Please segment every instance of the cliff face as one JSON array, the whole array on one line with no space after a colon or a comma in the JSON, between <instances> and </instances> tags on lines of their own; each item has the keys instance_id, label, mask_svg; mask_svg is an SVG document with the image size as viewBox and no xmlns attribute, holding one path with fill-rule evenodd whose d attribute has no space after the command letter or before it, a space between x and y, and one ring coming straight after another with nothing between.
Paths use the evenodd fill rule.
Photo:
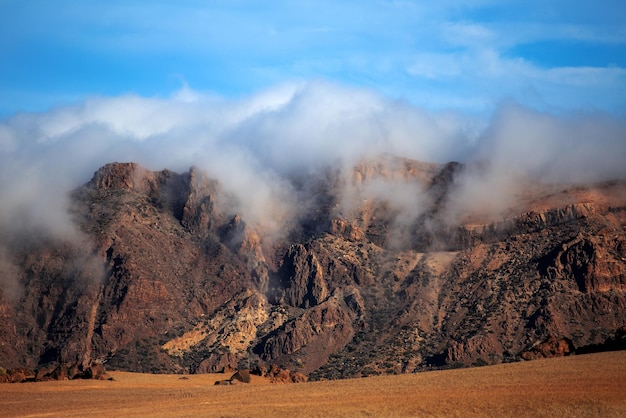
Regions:
<instances>
[{"instance_id":1,"label":"cliff face","mask_svg":"<svg viewBox=\"0 0 626 418\"><path fill-rule=\"evenodd\" d=\"M153 372L211 372L246 362L275 364L316 377L343 377L406 372L445 366L468 366L537 357L528 351L552 341L568 341L567 352L605 342L626 320L626 182L531 190L507 214L478 223L471 213L456 223L445 217L456 179L464 166L426 164L386 156L375 162L363 162L347 173L329 171L308 179L292 179L304 209L279 237L264 235L262 226L249 224L233 208L230 195L195 167L186 173L151 172L135 164L109 164L97 171L89 182L72 193L72 213L83 234L68 240L32 239L4 244L3 259L12 267L0 269L0 273L15 275L20 291L0 290L0 366L35 368L51 362L72 363L107 362L109 368Z\"/></svg>"}]
</instances>

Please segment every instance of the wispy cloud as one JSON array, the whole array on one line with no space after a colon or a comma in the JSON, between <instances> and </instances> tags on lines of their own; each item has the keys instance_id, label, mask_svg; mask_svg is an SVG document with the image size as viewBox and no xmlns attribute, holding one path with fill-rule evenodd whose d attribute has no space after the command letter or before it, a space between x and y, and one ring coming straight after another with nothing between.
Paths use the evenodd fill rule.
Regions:
<instances>
[{"instance_id":1,"label":"wispy cloud","mask_svg":"<svg viewBox=\"0 0 626 418\"><path fill-rule=\"evenodd\" d=\"M270 229L279 227L283 219L293 215L291 186L288 179L293 173L306 174L328 166L349 166L360 159L385 153L430 162L489 160L498 174L490 177L515 180L506 173L517 173L557 181L592 181L626 176L622 158L626 153L626 125L622 119L603 113L579 113L556 116L515 105L504 105L490 121L456 112L435 112L381 96L370 90L352 88L324 82L281 85L242 99L228 99L200 93L186 87L169 98L149 98L133 95L93 98L77 105L58 108L48 112L17 115L0 124L0 225L5 237L31 230L43 230L55 235L71 233L73 227L66 211L69 191L89 179L94 170L111 161L135 161L155 170L167 168L183 172L193 165L203 168L239 201L238 209L247 220Z\"/></svg>"},{"instance_id":2,"label":"wispy cloud","mask_svg":"<svg viewBox=\"0 0 626 418\"><path fill-rule=\"evenodd\" d=\"M626 105L622 76L623 60L614 62L615 69L589 61L579 66L596 71L580 70L576 83L554 83L553 72L563 66L535 62L532 55L515 48L539 42L554 41L554 56L562 55L557 43L611 45L617 52L626 49L625 15L619 2L604 0L592 5L582 1L528 2L454 1L430 2L404 1L339 2L319 1L255 3L250 1L230 2L132 2L82 3L63 6L65 2L5 2L0 5L0 43L3 47L3 65L0 69L0 115L23 109L42 109L73 97L87 97L92 94L117 95L130 92L164 97L177 85L176 75L182 75L194 87L228 96L240 96L282 82L322 78L357 86L364 86L432 108L462 108L475 111L492 111L500 98L523 96L528 89L520 87L530 79L540 101L524 98L523 102L536 107L591 107L620 112ZM485 85L494 85L501 89L485 89ZM605 81L598 85L596 73Z\"/></svg>"}]
</instances>

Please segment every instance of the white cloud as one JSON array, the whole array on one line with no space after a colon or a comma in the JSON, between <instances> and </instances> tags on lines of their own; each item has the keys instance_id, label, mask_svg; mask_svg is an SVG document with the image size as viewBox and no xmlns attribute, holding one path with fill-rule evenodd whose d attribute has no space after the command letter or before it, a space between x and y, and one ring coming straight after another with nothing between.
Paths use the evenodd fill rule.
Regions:
<instances>
[{"instance_id":1,"label":"white cloud","mask_svg":"<svg viewBox=\"0 0 626 418\"><path fill-rule=\"evenodd\" d=\"M497 49L483 48L476 48L454 53L427 53L415 55L412 62L406 67L406 72L417 81L422 80L431 80L437 83L440 96L432 98L432 103L439 101L453 107L471 110L484 109L493 110L498 102L504 99L514 99L529 106L542 110L574 110L582 108L623 109L626 105L623 98L626 93L626 69L619 67L565 67L543 68L521 58L503 56ZM459 102L462 97L467 103ZM431 88L424 83L426 89Z\"/></svg>"},{"instance_id":2,"label":"white cloud","mask_svg":"<svg viewBox=\"0 0 626 418\"><path fill-rule=\"evenodd\" d=\"M387 151L426 160L443 157L462 133L462 119L433 115L407 105L382 98L369 91L347 88L322 82L283 85L240 100L227 100L203 95L185 88L169 99L147 98L131 95L108 98L91 98L81 104L55 109L49 112L16 116L0 125L4 147L1 155L0 176L1 228L30 224L55 234L67 231L71 224L65 213L68 191L87 180L99 166L112 161L136 161L153 169L168 168L183 172L193 165L199 166L221 181L240 203L239 211L253 222L266 222L269 207L275 207L273 211L275 223L290 214L288 192L283 176L294 171L311 171L337 161L355 161L363 155ZM287 208L276 208L276 202L283 202Z\"/></svg>"},{"instance_id":3,"label":"white cloud","mask_svg":"<svg viewBox=\"0 0 626 418\"><path fill-rule=\"evenodd\" d=\"M455 220L476 211L489 215L501 215L509 209L517 194L530 184L543 183L586 183L614 179L626 179L626 165L622 162L626 152L626 121L600 113L576 113L558 116L538 112L513 104L507 104L500 109L480 138L473 159L482 162L477 169L470 169L461 179L448 207L450 219Z\"/></svg>"},{"instance_id":4,"label":"white cloud","mask_svg":"<svg viewBox=\"0 0 626 418\"><path fill-rule=\"evenodd\" d=\"M246 98L230 100L192 91L187 87L166 100L129 95L107 98L91 98L83 103L42 113L18 115L0 124L0 227L6 236L40 229L57 236L72 234L73 227L66 212L68 191L86 181L97 168L111 161L135 161L155 170L166 168L181 172L193 165L198 166L220 181L237 203L237 209L247 221L274 232L295 216L295 196L288 179L291 173L307 174L329 165L349 166L364 157L385 153L430 162L490 160L493 168L489 175L468 180L474 195L504 189L517 179L511 172L561 181L591 181L626 176L622 158L626 153L624 120L603 114L577 114L573 117L549 115L512 105L503 107L491 122L455 112L430 112L401 101L387 99L372 92L319 81L277 86ZM377 197L408 195L404 188L373 184L367 191ZM422 204L412 198L393 199L403 211Z\"/></svg>"},{"instance_id":5,"label":"white cloud","mask_svg":"<svg viewBox=\"0 0 626 418\"><path fill-rule=\"evenodd\" d=\"M462 45L468 47L484 47L487 45L494 45L497 39L497 37L495 33L485 25L472 22L447 22L442 24L442 37L449 45Z\"/></svg>"}]
</instances>

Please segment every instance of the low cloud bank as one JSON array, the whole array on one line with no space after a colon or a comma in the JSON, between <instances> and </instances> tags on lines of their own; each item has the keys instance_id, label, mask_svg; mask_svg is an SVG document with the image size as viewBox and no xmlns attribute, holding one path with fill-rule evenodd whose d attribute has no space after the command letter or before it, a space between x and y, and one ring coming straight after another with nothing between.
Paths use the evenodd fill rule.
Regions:
<instances>
[{"instance_id":1,"label":"low cloud bank","mask_svg":"<svg viewBox=\"0 0 626 418\"><path fill-rule=\"evenodd\" d=\"M76 232L67 214L68 191L89 180L93 172L106 163L114 161L135 161L151 169L185 171L194 164L221 182L224 188L236 198L239 211L248 222L262 224L269 230L279 228L284 219L295 216L296 206L291 183L286 179L293 174L305 175L329 166L348 167L362 159L384 153L428 162L487 161L486 169L462 179L456 199L459 211L487 202L495 207L505 207L518 179L528 177L547 181L586 182L626 177L626 125L624 120L611 115L591 112L563 115L544 114L513 104L502 105L489 121L453 112L430 112L401 101L388 99L370 91L350 88L325 82L281 85L246 98L230 100L183 89L169 98L148 98L131 95L108 98L91 98L82 103L41 113L20 114L0 122L0 230L7 240L25 234L44 233L53 236L72 237ZM419 191L408 197L405 186L390 187L372 183L366 193L396 202L404 213L421 212Z\"/></svg>"}]
</instances>

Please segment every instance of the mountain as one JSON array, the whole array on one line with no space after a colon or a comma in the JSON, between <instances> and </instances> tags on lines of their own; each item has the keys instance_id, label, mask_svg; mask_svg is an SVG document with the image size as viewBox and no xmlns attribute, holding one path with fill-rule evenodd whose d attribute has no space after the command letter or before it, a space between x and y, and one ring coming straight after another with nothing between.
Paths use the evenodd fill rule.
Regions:
<instances>
[{"instance_id":1,"label":"mountain","mask_svg":"<svg viewBox=\"0 0 626 418\"><path fill-rule=\"evenodd\" d=\"M481 365L572 353L614 341L626 319L626 180L591 184L542 184L530 179L520 180L506 205L493 205L499 190L485 196L459 192L471 174L480 176L487 168L456 163L431 164L385 155L341 169L331 167L286 178L288 199L263 209L276 223L271 227L239 210L237 197L196 167L182 174L166 170L155 173L134 163L110 163L99 169L90 181L72 192L71 216L81 232L63 237L31 235L3 242L0 297L0 366L36 368L52 363L87 364L100 361L113 369L148 372L209 372L242 366L268 367L273 364L320 379L411 372L435 368Z\"/></svg>"}]
</instances>

